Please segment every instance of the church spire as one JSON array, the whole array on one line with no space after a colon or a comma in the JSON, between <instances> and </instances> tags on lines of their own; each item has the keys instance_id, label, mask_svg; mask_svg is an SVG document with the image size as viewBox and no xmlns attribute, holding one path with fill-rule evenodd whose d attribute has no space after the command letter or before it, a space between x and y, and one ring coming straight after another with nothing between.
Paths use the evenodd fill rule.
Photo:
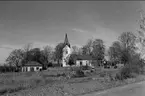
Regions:
<instances>
[{"instance_id":1,"label":"church spire","mask_svg":"<svg viewBox=\"0 0 145 96\"><path fill-rule=\"evenodd\" d=\"M65 37L64 45L68 45L70 48L70 44L68 40L67 34L66 32Z\"/></svg>"}]
</instances>

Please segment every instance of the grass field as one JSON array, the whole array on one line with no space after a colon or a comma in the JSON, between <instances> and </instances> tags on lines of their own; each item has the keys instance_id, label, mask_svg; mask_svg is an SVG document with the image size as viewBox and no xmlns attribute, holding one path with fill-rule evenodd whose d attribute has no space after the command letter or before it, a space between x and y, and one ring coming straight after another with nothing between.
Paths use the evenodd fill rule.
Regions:
<instances>
[{"instance_id":1,"label":"grass field","mask_svg":"<svg viewBox=\"0 0 145 96\"><path fill-rule=\"evenodd\" d=\"M0 74L0 95L7 96L76 96L82 94L84 94L89 92L102 90L116 86L138 81L140 80L144 80L144 76L141 76L136 79L134 79L134 78L123 81L111 81L110 79L110 75L113 76L118 70L114 69L116 70L110 69L112 70L106 69L108 70L103 70L99 68L94 72L90 73L86 73L86 77L76 78L68 78L68 75L75 69L59 68L52 68L46 71L38 72L17 73L12 73Z\"/></svg>"}]
</instances>

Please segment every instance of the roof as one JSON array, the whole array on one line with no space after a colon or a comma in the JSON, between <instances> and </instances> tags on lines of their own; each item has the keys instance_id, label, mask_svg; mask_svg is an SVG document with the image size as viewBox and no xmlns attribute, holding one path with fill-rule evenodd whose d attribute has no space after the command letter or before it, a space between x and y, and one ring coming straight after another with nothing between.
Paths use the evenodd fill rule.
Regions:
<instances>
[{"instance_id":1,"label":"roof","mask_svg":"<svg viewBox=\"0 0 145 96\"><path fill-rule=\"evenodd\" d=\"M95 60L95 59L88 55L77 55L76 58L76 60Z\"/></svg>"},{"instance_id":2,"label":"roof","mask_svg":"<svg viewBox=\"0 0 145 96\"><path fill-rule=\"evenodd\" d=\"M68 40L67 34L65 34L64 46L68 45L70 48L70 44Z\"/></svg>"},{"instance_id":3,"label":"roof","mask_svg":"<svg viewBox=\"0 0 145 96\"><path fill-rule=\"evenodd\" d=\"M26 66L41 66L43 65L35 61L31 61L23 65Z\"/></svg>"}]
</instances>

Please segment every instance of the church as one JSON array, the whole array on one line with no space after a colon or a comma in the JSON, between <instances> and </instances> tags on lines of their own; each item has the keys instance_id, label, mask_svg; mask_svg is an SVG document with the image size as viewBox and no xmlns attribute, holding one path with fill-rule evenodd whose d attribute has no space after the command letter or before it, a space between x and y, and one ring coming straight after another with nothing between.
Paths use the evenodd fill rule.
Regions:
<instances>
[{"instance_id":1,"label":"church","mask_svg":"<svg viewBox=\"0 0 145 96\"><path fill-rule=\"evenodd\" d=\"M72 52L72 49L70 44L68 40L67 34L65 34L64 46L62 50L63 52L62 56L63 54L62 59L62 67L66 67L71 66L67 63L69 63L69 59ZM75 66L86 66L84 65L92 66L92 64L91 64L94 59L90 56L82 55L76 55L75 58L76 62L75 60Z\"/></svg>"},{"instance_id":2,"label":"church","mask_svg":"<svg viewBox=\"0 0 145 96\"><path fill-rule=\"evenodd\" d=\"M64 47L62 50L63 50L62 63L62 67L66 67L70 65L68 65L70 54L71 56L71 52L72 52L70 44L68 40L67 34L65 34Z\"/></svg>"}]
</instances>

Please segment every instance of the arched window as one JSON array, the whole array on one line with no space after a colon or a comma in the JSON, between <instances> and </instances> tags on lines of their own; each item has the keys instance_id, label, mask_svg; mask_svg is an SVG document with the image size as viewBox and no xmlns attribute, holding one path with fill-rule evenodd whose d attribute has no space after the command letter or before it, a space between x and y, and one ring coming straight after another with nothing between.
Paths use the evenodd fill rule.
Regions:
<instances>
[{"instance_id":1,"label":"arched window","mask_svg":"<svg viewBox=\"0 0 145 96\"><path fill-rule=\"evenodd\" d=\"M66 54L68 54L68 51L66 49Z\"/></svg>"},{"instance_id":2,"label":"arched window","mask_svg":"<svg viewBox=\"0 0 145 96\"><path fill-rule=\"evenodd\" d=\"M82 61L80 61L80 66L82 66Z\"/></svg>"},{"instance_id":3,"label":"arched window","mask_svg":"<svg viewBox=\"0 0 145 96\"><path fill-rule=\"evenodd\" d=\"M37 67L36 70L39 70L39 67Z\"/></svg>"}]
</instances>

